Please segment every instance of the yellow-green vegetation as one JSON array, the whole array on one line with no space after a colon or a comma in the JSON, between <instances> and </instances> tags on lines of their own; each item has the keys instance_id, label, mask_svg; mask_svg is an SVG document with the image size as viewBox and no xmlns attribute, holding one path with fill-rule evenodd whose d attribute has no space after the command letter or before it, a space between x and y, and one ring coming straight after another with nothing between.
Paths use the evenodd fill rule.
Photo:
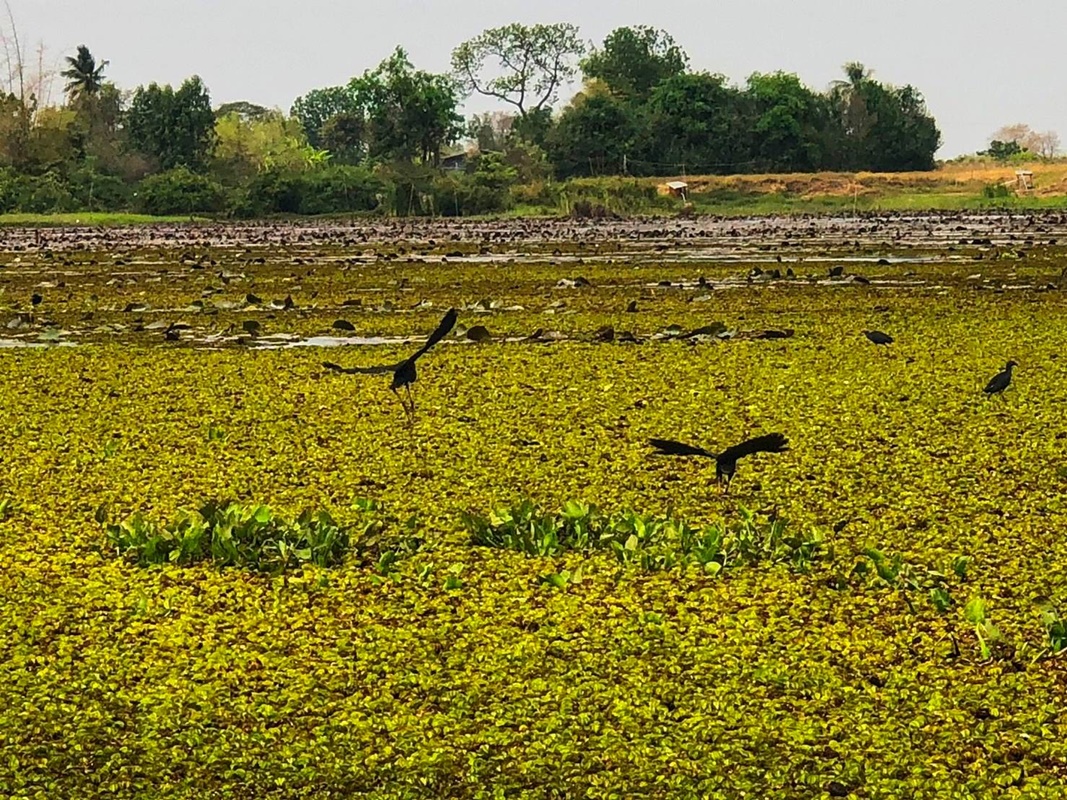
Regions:
<instances>
[{"instance_id":1,"label":"yellow-green vegetation","mask_svg":"<svg viewBox=\"0 0 1067 800\"><path fill-rule=\"evenodd\" d=\"M0 481L0 795L22 797L1049 797L1067 792L1064 625L1067 608L1067 424L1061 281L1067 232L1059 218L940 219L572 225L531 223L161 229L152 231L10 233L0 255L2 457ZM408 426L384 375L334 375L320 363L387 364L408 355L450 305L460 310L458 331L419 361L415 420ZM716 450L770 430L788 435L790 451L744 459L726 495L710 461L652 457L647 439L667 436ZM1001 397L985 398L981 387L1010 358L1020 362L1012 387ZM894 335L894 345L877 349L861 333L874 327ZM290 346L333 335L349 346ZM473 325L485 325L491 341L464 341ZM214 541L253 542L236 556ZM311 541L340 546L315 559ZM681 337L702 326L725 333ZM782 339L743 334L774 329Z\"/></svg>"},{"instance_id":2,"label":"yellow-green vegetation","mask_svg":"<svg viewBox=\"0 0 1067 800\"><path fill-rule=\"evenodd\" d=\"M204 219L193 215L162 217L149 215L120 212L77 212L73 213L12 213L0 214L0 226L118 226L140 224L157 224L171 222L193 222Z\"/></svg>"}]
</instances>

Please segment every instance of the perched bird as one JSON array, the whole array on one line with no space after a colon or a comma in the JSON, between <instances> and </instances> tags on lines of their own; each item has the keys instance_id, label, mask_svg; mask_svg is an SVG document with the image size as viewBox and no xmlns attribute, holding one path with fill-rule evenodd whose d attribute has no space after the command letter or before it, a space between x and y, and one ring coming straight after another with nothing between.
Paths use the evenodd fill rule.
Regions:
<instances>
[{"instance_id":1,"label":"perched bird","mask_svg":"<svg viewBox=\"0 0 1067 800\"><path fill-rule=\"evenodd\" d=\"M886 333L875 330L864 330L863 332L867 339L876 345L889 345L894 342L894 338Z\"/></svg>"},{"instance_id":2,"label":"perched bird","mask_svg":"<svg viewBox=\"0 0 1067 800\"><path fill-rule=\"evenodd\" d=\"M986 395L990 396L1004 392L1009 386L1011 382L1013 368L1018 364L1013 360L1009 360L1003 370L995 375L988 383L983 391Z\"/></svg>"},{"instance_id":3,"label":"perched bird","mask_svg":"<svg viewBox=\"0 0 1067 800\"><path fill-rule=\"evenodd\" d=\"M416 409L411 391L411 384L417 380L416 361L451 331L456 324L457 314L455 308L450 308L437 327L420 349L403 361L395 364L345 368L330 362L323 362L323 367L330 370L347 374L383 374L392 373L391 389L397 397L406 413L413 416ZM407 403L400 393L401 387L406 390Z\"/></svg>"},{"instance_id":4,"label":"perched bird","mask_svg":"<svg viewBox=\"0 0 1067 800\"><path fill-rule=\"evenodd\" d=\"M716 459L716 479L724 485L724 491L728 491L730 482L736 471L739 458L761 452L778 453L788 450L788 441L782 433L773 433L750 439L716 454L702 448L670 440L651 439L650 442L660 455L683 456L698 456Z\"/></svg>"}]
</instances>

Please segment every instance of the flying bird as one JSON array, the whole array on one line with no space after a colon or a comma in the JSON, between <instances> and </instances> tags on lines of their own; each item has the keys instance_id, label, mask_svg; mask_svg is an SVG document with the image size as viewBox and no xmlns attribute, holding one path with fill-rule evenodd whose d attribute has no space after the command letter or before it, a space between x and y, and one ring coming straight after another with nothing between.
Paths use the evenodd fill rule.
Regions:
<instances>
[{"instance_id":1,"label":"flying bird","mask_svg":"<svg viewBox=\"0 0 1067 800\"><path fill-rule=\"evenodd\" d=\"M753 438L729 448L718 454L714 453L702 448L670 440L651 439L650 443L660 455L681 456L698 456L716 459L716 480L724 484L724 491L728 491L730 482L736 472L738 459L760 452L777 453L789 450L787 439L782 433L772 433Z\"/></svg>"},{"instance_id":2,"label":"flying bird","mask_svg":"<svg viewBox=\"0 0 1067 800\"><path fill-rule=\"evenodd\" d=\"M1009 360L1003 370L995 375L988 383L983 391L986 395L990 396L1004 392L1009 386L1011 382L1013 368L1018 364L1013 360Z\"/></svg>"},{"instance_id":3,"label":"flying bird","mask_svg":"<svg viewBox=\"0 0 1067 800\"><path fill-rule=\"evenodd\" d=\"M417 381L416 361L450 332L456 324L457 314L456 309L451 307L420 349L403 361L393 364L346 368L331 362L323 362L323 367L332 371L348 374L385 374L392 373L391 389L397 397L406 413L413 417L415 410L415 406L410 385ZM407 403L400 392L402 388L406 391Z\"/></svg>"},{"instance_id":4,"label":"flying bird","mask_svg":"<svg viewBox=\"0 0 1067 800\"><path fill-rule=\"evenodd\" d=\"M869 341L876 345L889 345L894 342L894 338L888 334L875 330L864 330L863 333Z\"/></svg>"}]
</instances>

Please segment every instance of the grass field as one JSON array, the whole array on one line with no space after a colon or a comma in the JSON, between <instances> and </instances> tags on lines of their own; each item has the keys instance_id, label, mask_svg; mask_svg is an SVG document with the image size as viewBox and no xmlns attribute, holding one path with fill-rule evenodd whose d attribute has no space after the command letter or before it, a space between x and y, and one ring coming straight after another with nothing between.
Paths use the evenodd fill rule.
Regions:
<instances>
[{"instance_id":1,"label":"grass field","mask_svg":"<svg viewBox=\"0 0 1067 800\"><path fill-rule=\"evenodd\" d=\"M0 227L41 226L55 227L74 226L105 226L110 227L132 225L177 223L185 223L198 221L197 217L187 216L177 216L163 217L123 212L78 212L80 213L46 214L12 213L0 214Z\"/></svg>"},{"instance_id":2,"label":"grass field","mask_svg":"<svg viewBox=\"0 0 1067 800\"><path fill-rule=\"evenodd\" d=\"M946 219L837 225L813 233L806 223L653 226L469 225L175 230L147 236L120 230L104 250L89 232L55 231L39 251L30 233L12 233L0 258L0 301L7 310L0 402L5 434L0 487L0 795L15 797L907 797L1062 797L1067 788L1065 632L1049 608L1067 614L1067 426L1062 291L1067 232L1058 221ZM117 550L104 528L136 513L162 523L213 498L268 505L287 519L306 509L328 511L354 544L340 565L265 571L204 563L145 566ZM408 427L384 375L335 375L320 365L392 363L408 354L450 305L461 312L457 331L419 362L416 420ZM771 430L789 436L789 452L744 459L728 495L715 484L713 463L651 456L649 437L675 438L716 449ZM469 520L529 499L549 515L518 549L475 544ZM568 500L638 515L606 531L601 545L560 543L544 534L604 523ZM984 398L981 387L1011 357L1021 365L1004 397ZM680 522L727 537L715 555L682 542ZM720 321L736 336L681 338L676 334ZM896 343L878 350L861 336L870 327L893 333ZM404 335L412 342L359 346L355 337ZM748 277L752 268L794 270L795 278ZM494 339L465 342L464 330L481 323ZM304 346L315 336L339 336L341 347ZM784 540L769 541L776 520L788 522ZM557 282L580 275L592 285L572 289ZM786 338L745 338L771 328Z\"/></svg>"}]
</instances>

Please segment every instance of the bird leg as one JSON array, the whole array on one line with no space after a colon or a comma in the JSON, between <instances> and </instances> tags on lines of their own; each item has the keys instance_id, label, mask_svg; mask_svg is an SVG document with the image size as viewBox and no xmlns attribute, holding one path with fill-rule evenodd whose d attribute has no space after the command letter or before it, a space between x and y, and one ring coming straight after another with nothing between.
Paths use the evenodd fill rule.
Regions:
<instances>
[{"instance_id":1,"label":"bird leg","mask_svg":"<svg viewBox=\"0 0 1067 800\"><path fill-rule=\"evenodd\" d=\"M407 391L408 401L410 408L412 416L414 416L415 410L415 403L412 392L411 387L411 383L405 385L406 391Z\"/></svg>"},{"instance_id":2,"label":"bird leg","mask_svg":"<svg viewBox=\"0 0 1067 800\"><path fill-rule=\"evenodd\" d=\"M396 388L392 388L393 393L397 398L402 408L406 415L410 416L410 412L408 407L403 396Z\"/></svg>"}]
</instances>

